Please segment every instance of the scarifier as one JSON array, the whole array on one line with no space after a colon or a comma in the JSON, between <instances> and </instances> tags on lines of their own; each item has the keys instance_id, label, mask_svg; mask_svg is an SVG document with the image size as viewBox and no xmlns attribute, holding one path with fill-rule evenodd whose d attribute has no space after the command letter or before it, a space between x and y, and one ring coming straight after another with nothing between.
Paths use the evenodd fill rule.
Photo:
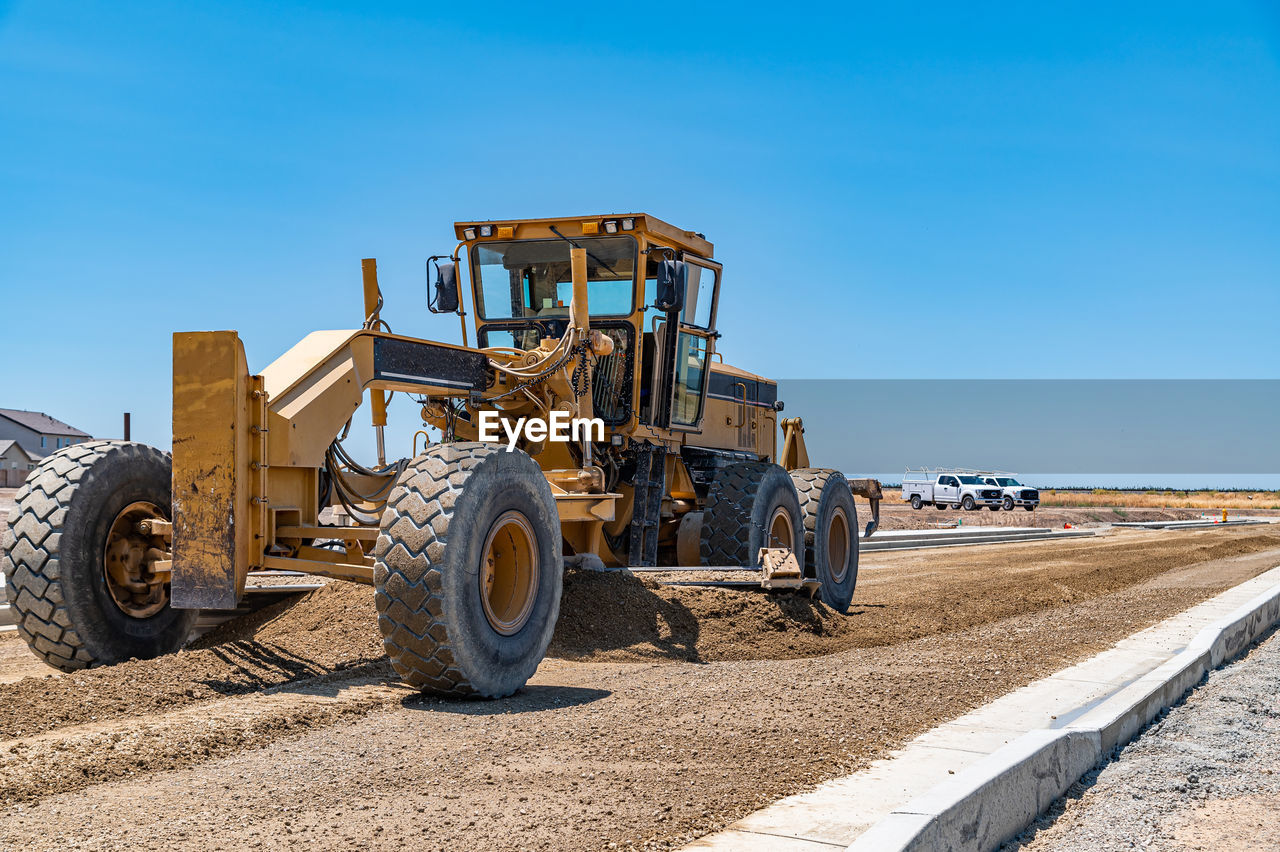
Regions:
<instances>
[{"instance_id":1,"label":"scarifier","mask_svg":"<svg viewBox=\"0 0 1280 852\"><path fill-rule=\"evenodd\" d=\"M4 545L4 570L19 631L37 655L64 671L173 652L188 638L198 610L231 610L242 600L249 571L293 571L374 584L379 628L394 668L409 684L437 693L502 697L520 688L539 666L556 624L565 562L594 567L755 567L765 588L804 589L843 613L853 597L859 561L855 493L872 501L871 533L878 521L880 483L810 466L800 419L781 419L776 382L715 360L722 270L707 239L644 214L456 223L457 248L427 261L436 278L428 310L459 317L463 346L395 335L385 320L374 260L363 261L364 323L356 330L314 331L257 375L250 374L241 342L233 331L176 333L173 345L173 454L132 442L98 441L72 446L44 459L19 493ZM495 412L509 425L523 418L599 418L604 434L588 429L569 442L521 435L516 448L478 441L481 412ZM397 392L417 399L426 430L414 436L413 457L387 462L383 435L389 398ZM343 448L354 412L369 398L379 461L365 468ZM477 346L471 346L459 281L469 273Z\"/></svg>"}]
</instances>

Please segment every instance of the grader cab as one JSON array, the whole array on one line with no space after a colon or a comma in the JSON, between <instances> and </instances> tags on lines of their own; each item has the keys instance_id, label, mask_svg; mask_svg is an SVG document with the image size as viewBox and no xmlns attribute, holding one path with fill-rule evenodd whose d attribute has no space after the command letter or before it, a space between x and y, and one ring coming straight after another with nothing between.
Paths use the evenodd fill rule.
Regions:
<instances>
[{"instance_id":1,"label":"grader cab","mask_svg":"<svg viewBox=\"0 0 1280 852\"><path fill-rule=\"evenodd\" d=\"M258 374L249 373L241 341L231 330L174 334L173 457L136 443L102 441L70 446L42 462L19 494L3 547L8 594L22 634L38 657L65 670L172 652L186 640L199 609L230 610L243 598L249 571L295 571L373 584L379 628L394 668L408 683L438 693L502 696L523 686L543 657L556 621L565 562L600 568L757 568L765 587L807 589L836 610L847 610L856 584L859 539L854 493L870 498L877 524L880 484L810 466L799 419L782 420L775 382L716 360L722 271L706 238L641 213L611 216L457 223L455 251L428 262L437 273L429 310L459 317L462 346L396 335L386 320L374 261L363 262L364 319L359 329L313 332ZM388 462L383 431L389 398L396 393L416 400L424 425L408 457ZM363 466L343 447L355 413L367 398L377 438L377 464ZM475 347L469 339L463 280L469 280Z\"/></svg>"}]
</instances>

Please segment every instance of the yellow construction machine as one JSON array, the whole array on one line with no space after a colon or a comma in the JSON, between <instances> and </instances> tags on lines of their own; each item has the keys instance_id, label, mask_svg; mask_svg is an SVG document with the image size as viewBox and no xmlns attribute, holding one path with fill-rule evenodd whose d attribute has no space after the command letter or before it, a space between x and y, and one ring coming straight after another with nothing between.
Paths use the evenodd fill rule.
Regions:
<instances>
[{"instance_id":1,"label":"yellow construction machine","mask_svg":"<svg viewBox=\"0 0 1280 852\"><path fill-rule=\"evenodd\" d=\"M19 493L3 546L7 588L18 629L38 656L64 671L172 652L187 640L198 610L231 610L243 599L249 571L294 571L373 584L379 628L394 668L409 684L438 693L502 696L521 688L545 654L557 619L564 566L754 569L766 587L806 589L840 612L848 609L856 581L859 538L854 493L869 498L877 523L880 483L810 466L799 419L781 420L776 382L716 360L722 269L705 237L641 213L609 216L455 223L456 250L428 261L436 282L428 310L459 317L463 346L396 335L385 320L374 261L363 263L364 321L358 329L313 332L256 375L249 373L241 341L231 330L174 334L172 456L136 442L96 441L69 447L43 460ZM388 462L383 434L390 395L415 398L426 428L416 436L410 457ZM379 461L364 467L343 446L356 409L369 399ZM460 283L469 278L476 345L471 347Z\"/></svg>"}]
</instances>

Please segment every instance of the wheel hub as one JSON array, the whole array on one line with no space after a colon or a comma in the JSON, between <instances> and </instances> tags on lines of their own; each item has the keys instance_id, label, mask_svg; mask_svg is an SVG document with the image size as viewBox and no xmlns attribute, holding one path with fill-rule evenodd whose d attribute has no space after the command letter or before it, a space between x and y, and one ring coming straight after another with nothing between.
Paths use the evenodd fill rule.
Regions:
<instances>
[{"instance_id":1,"label":"wheel hub","mask_svg":"<svg viewBox=\"0 0 1280 852\"><path fill-rule=\"evenodd\" d=\"M769 547L780 547L793 548L795 540L791 518L785 507L779 506L774 512L769 524ZM803 554L797 554L802 561Z\"/></svg>"},{"instance_id":2,"label":"wheel hub","mask_svg":"<svg viewBox=\"0 0 1280 852\"><path fill-rule=\"evenodd\" d=\"M154 570L155 563L166 558L164 538L142 533L138 527L145 520L164 520L163 515L158 507L148 502L137 502L125 507L116 517L109 531L103 553L104 580L112 600L121 611L134 618L147 618L160 612L169 601L169 589L166 576L157 576Z\"/></svg>"},{"instance_id":3,"label":"wheel hub","mask_svg":"<svg viewBox=\"0 0 1280 852\"><path fill-rule=\"evenodd\" d=\"M837 584L843 581L847 572L851 545L850 526L845 510L841 507L837 507L833 513L828 527L827 542L827 553L833 579Z\"/></svg>"},{"instance_id":4,"label":"wheel hub","mask_svg":"<svg viewBox=\"0 0 1280 852\"><path fill-rule=\"evenodd\" d=\"M486 618L493 629L503 635L514 635L525 625L532 613L537 595L540 569L535 535L528 519L520 511L512 510L500 516L491 527L484 546L480 575L480 596Z\"/></svg>"}]
</instances>

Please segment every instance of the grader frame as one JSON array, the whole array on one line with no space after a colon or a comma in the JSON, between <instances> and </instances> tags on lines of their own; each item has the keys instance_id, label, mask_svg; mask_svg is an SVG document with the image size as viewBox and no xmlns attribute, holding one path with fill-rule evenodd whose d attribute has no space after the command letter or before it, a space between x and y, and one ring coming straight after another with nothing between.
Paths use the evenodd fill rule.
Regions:
<instances>
[{"instance_id":1,"label":"grader frame","mask_svg":"<svg viewBox=\"0 0 1280 852\"><path fill-rule=\"evenodd\" d=\"M171 575L174 607L232 609L243 594L245 579L251 569L282 569L372 583L374 525L320 525L319 481L330 445L369 393L375 426L385 425L385 393L400 392L427 397L437 409L446 400L463 401L474 411L509 389L504 383L486 388L491 360L519 361L510 353L416 339L379 330L381 297L374 260L362 263L366 329L313 332L257 375L249 374L241 342L233 331L175 333L173 342L174 444L173 561L157 567ZM633 512L632 492L604 491L599 467L571 465L569 455L547 446L539 458L553 491L565 539L576 554L592 554L614 565L619 561L604 545L605 525ZM768 381L719 363L717 371L706 358L708 368L734 380L730 387L739 402L712 399L706 430L646 428L637 415L609 430L615 435L640 432L673 448L708 436L697 443L742 444L735 433L751 420L749 449L758 457L773 456L775 407L761 405L746 384ZM523 221L490 225L491 238L464 239L486 223L456 223L462 242L452 256L457 263L461 249L510 238L544 239L561 233L572 238L602 234L599 222L631 219L636 223L627 233L642 240L640 251L670 248L709 264L713 246L703 238L641 214L631 216ZM573 314L581 338L590 335L586 249L572 247ZM676 457L668 456L665 499L681 510L698 498L692 478ZM795 418L784 421L784 468L809 467L801 422ZM551 392L552 404L571 405L576 416L590 416L591 392L574 398L563 375ZM627 320L642 328L645 299L639 298ZM312 544L317 538L343 542L341 550ZM476 334L484 335L487 326L477 309ZM472 289L472 305L484 299L477 282ZM703 336L714 353L714 328ZM855 493L873 493L857 482ZM457 309L466 335L465 312Z\"/></svg>"}]
</instances>

